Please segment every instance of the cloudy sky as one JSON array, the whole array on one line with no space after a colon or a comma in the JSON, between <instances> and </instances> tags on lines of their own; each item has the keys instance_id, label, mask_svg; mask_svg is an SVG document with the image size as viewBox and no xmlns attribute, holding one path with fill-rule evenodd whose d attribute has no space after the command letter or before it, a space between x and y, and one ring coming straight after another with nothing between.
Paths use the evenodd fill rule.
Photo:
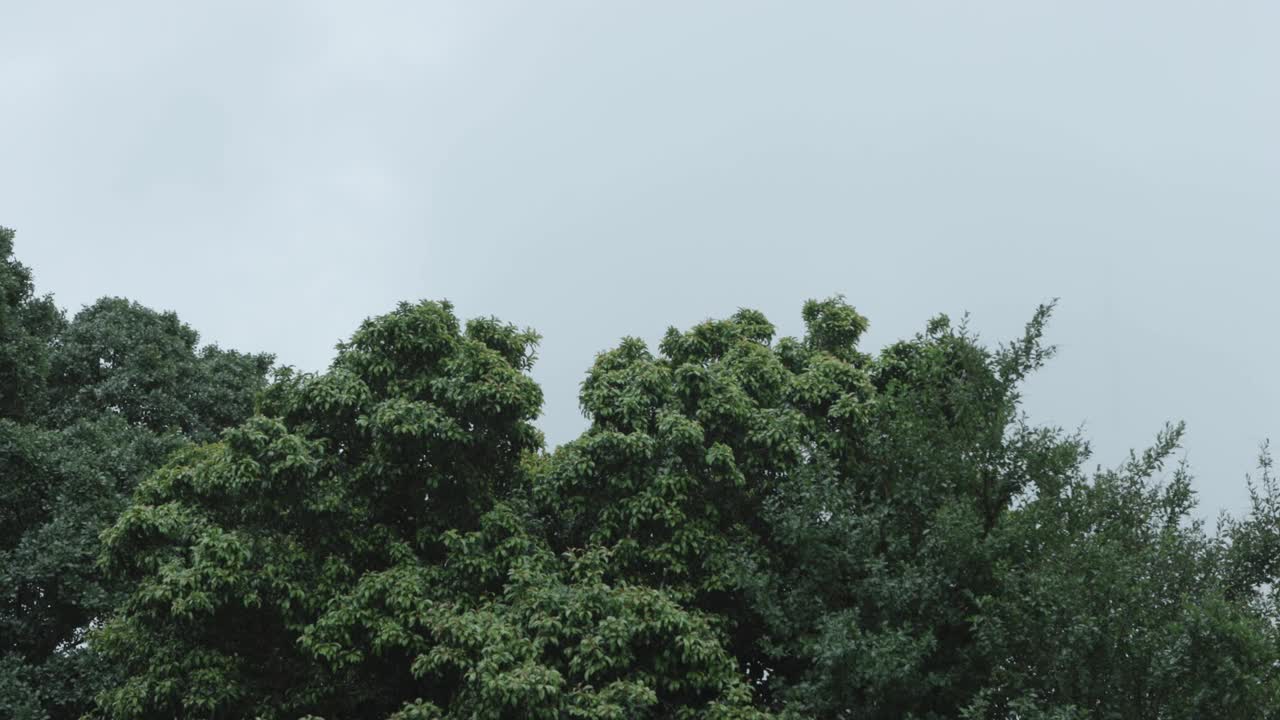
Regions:
<instances>
[{"instance_id":1,"label":"cloudy sky","mask_svg":"<svg viewBox=\"0 0 1280 720\"><path fill-rule=\"evenodd\" d=\"M765 311L786 334L799 333L802 300L842 293L872 320L868 350L917 332L934 313L971 314L971 325L992 342L1015 336L1038 302L1062 298L1049 335L1061 353L1027 388L1032 419L1087 431L1102 465L1115 465L1169 420L1184 419L1205 514L1246 506L1245 479L1262 438L1280 435L1277 263L1280 258L1280 3L1148 1L636 2L0 2L0 223L18 230L17 254L71 311L107 293L175 311L221 346L276 352L281 361L314 371L328 365L335 341L400 299L449 298L464 316L495 315L544 334L537 375L548 395L542 425L553 444L571 439L583 428L575 391L594 354L629 334L655 341L664 330L750 306Z\"/></svg>"}]
</instances>

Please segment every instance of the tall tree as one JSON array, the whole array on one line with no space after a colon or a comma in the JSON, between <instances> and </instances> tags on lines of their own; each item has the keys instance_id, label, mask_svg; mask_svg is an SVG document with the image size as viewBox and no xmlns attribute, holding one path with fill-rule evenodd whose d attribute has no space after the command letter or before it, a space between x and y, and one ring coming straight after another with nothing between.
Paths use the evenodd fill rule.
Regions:
<instances>
[{"instance_id":1,"label":"tall tree","mask_svg":"<svg viewBox=\"0 0 1280 720\"><path fill-rule=\"evenodd\" d=\"M122 588L104 577L97 564L100 532L115 520L140 479L161 464L169 454L187 443L212 438L217 430L248 417L271 362L270 356L227 352L211 346L197 351L198 335L171 313L162 314L123 300L103 299L66 323L49 298L34 298L29 272L10 258L12 233L0 233L0 284L6 288L6 310L0 314L0 397L9 416L0 419L0 631L0 706L12 704L16 718L75 718L87 711L96 692L109 682L112 671L85 643L86 632L116 607Z\"/></svg>"},{"instance_id":2,"label":"tall tree","mask_svg":"<svg viewBox=\"0 0 1280 720\"><path fill-rule=\"evenodd\" d=\"M1162 431L1153 447L1113 470L1069 474L1063 483L1042 486L1036 496L1007 516L995 541L994 591L980 598L974 633L993 666L987 683L968 710L975 717L1015 713L1027 717L1275 718L1278 695L1275 632L1264 616L1231 598L1219 542L1202 531L1202 522L1190 515L1195 503L1186 466L1180 465L1166 473L1166 465L1181 439L1181 425Z\"/></svg>"},{"instance_id":3,"label":"tall tree","mask_svg":"<svg viewBox=\"0 0 1280 720\"><path fill-rule=\"evenodd\" d=\"M1172 431L1151 451L1116 471L1092 475L1081 470L1089 449L1079 437L1029 425L1019 410L1021 383L1053 353L1041 340L1052 306L1039 308L1021 338L992 352L965 329L940 316L922 334L867 357L855 348L867 322L839 298L805 304L806 337L772 341L772 326L753 310L666 335L657 357L632 338L599 357L583 385L582 400L593 426L550 458L538 488L559 546L601 545L621 560L618 576L675 589L678 597L715 618L736 658L751 672L765 706L796 717L844 718L1045 717L1196 717L1216 708L1230 717L1259 717L1275 705L1274 644L1260 614L1222 594L1218 543L1189 518L1194 499L1184 472L1163 483L1157 473L1180 436ZM1241 529L1239 547L1265 548L1267 533Z\"/></svg>"},{"instance_id":4,"label":"tall tree","mask_svg":"<svg viewBox=\"0 0 1280 720\"><path fill-rule=\"evenodd\" d=\"M579 438L548 454L534 425L542 394L529 376L538 336L490 318L460 323L447 303L406 304L361 326L322 375L281 371L263 388L269 358L205 348L177 317L108 297L67 321L33 291L26 268L6 260L0 434L0 704L19 718L75 717L95 690L101 717L638 718L1111 718L1280 717L1280 612L1276 597L1280 494L1265 453L1249 516L1225 520L1214 536L1195 517L1189 470L1172 464L1182 427L1169 427L1151 448L1112 470L1088 471L1089 447L1082 437L1031 424L1020 409L1022 384L1054 351L1041 341L1052 306L1039 308L1020 339L993 349L945 317L873 355L857 349L868 321L841 298L805 302L803 338L776 338L772 323L752 309L667 334L654 352L633 337L595 358L579 396L591 425Z\"/></svg>"},{"instance_id":5,"label":"tall tree","mask_svg":"<svg viewBox=\"0 0 1280 720\"><path fill-rule=\"evenodd\" d=\"M528 510L528 468L543 440L531 423L541 405L541 392L528 376L536 335L486 318L461 326L447 303L420 303L364 323L324 375L284 375L267 391L261 414L211 444L189 451L146 481L106 539L111 568L136 588L95 642L129 677L101 697L102 712L113 719L171 716L292 718L308 714L327 717L468 718L749 717L750 693L705 615L687 611L658 588L609 580L612 557L598 548L555 554L542 540Z\"/></svg>"}]
</instances>

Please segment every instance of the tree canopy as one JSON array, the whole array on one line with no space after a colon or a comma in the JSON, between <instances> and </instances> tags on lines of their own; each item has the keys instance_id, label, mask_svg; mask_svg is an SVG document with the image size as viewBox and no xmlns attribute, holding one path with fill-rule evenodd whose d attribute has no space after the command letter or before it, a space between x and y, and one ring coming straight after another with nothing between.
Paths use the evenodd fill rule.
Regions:
<instances>
[{"instance_id":1,"label":"tree canopy","mask_svg":"<svg viewBox=\"0 0 1280 720\"><path fill-rule=\"evenodd\" d=\"M118 607L128 587L106 576L97 562L102 550L98 535L124 510L138 482L184 445L216 439L217 433L249 418L273 360L268 355L246 355L209 346L197 350L198 334L171 313L160 313L123 300L106 297L67 320L49 297L36 297L30 272L11 257L13 232L0 229L0 484L0 704L15 718L77 718L90 709L95 695L118 676L87 643L87 631Z\"/></svg>"},{"instance_id":2,"label":"tree canopy","mask_svg":"<svg viewBox=\"0 0 1280 720\"><path fill-rule=\"evenodd\" d=\"M173 315L109 297L66 319L10 256L12 234L2 235L0 340L0 513L0 700L19 718L513 718L1280 718L1280 490L1266 452L1251 484L1253 511L1209 529L1197 513L1189 468L1175 460L1184 431L1175 423L1114 468L1089 469L1090 447L1081 435L1034 424L1021 409L1021 384L1054 353L1043 340L1053 304L1035 309L1022 336L994 348L942 315L915 336L869 354L858 346L869 322L841 297L803 303L804 336L783 338L757 310L668 332L655 349L633 337L598 355L582 382L580 400L590 426L575 440L550 450L535 425L543 395L531 376L538 334L488 317L461 322L448 302L409 302L361 324L322 374L270 368L273 359L207 347Z\"/></svg>"}]
</instances>

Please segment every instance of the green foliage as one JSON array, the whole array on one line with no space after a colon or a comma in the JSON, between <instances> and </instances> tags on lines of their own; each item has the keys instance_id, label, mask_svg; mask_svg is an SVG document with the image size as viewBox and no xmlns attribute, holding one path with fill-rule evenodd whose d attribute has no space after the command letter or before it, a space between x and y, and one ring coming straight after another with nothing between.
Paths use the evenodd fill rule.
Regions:
<instances>
[{"instance_id":1,"label":"green foliage","mask_svg":"<svg viewBox=\"0 0 1280 720\"><path fill-rule=\"evenodd\" d=\"M1152 482L1178 444L1181 426L1162 432L1154 447L1115 470L1102 472L1087 480L1081 473L1054 488L1045 488L1002 525L995 566L999 592L980 598L981 614L975 620L977 640L996 661L978 706L1000 708L1033 698L1039 703L1073 708L1092 717L1263 717L1277 706L1273 630L1263 618L1225 597L1222 569L1216 544L1189 515L1193 502L1186 467L1177 467L1165 484Z\"/></svg>"},{"instance_id":2,"label":"green foliage","mask_svg":"<svg viewBox=\"0 0 1280 720\"><path fill-rule=\"evenodd\" d=\"M271 358L199 347L197 333L174 317L116 298L102 299L67 321L10 256L12 232L2 231L0 246L0 715L25 719L96 717L491 719L521 718L936 719L1280 718L1280 488L1264 448L1248 516L1224 519L1212 535L1197 518L1189 469L1173 462L1183 428L1168 426L1151 448L1112 469L1086 470L1090 449L1080 436L1032 425L1020 410L1020 386L1054 351L1042 342L1052 304L1037 309L1021 338L993 349L942 315L917 335L870 355L857 348L869 322L840 297L803 304L804 337L779 339L767 318L752 309L667 333L655 351L632 337L596 357L579 395L591 426L577 439L548 453L534 424L543 396L529 375L539 336L488 317L460 323L448 302L407 304L361 325L321 375L282 369L265 385Z\"/></svg>"},{"instance_id":3,"label":"green foliage","mask_svg":"<svg viewBox=\"0 0 1280 720\"><path fill-rule=\"evenodd\" d=\"M48 346L65 323L62 315L49 297L36 297L30 271L12 257L14 233L11 229L0 227L0 418L21 418L32 412L38 412L42 406L45 380L48 370Z\"/></svg>"},{"instance_id":4,"label":"green foliage","mask_svg":"<svg viewBox=\"0 0 1280 720\"><path fill-rule=\"evenodd\" d=\"M162 436L129 426L123 420L112 417L80 421L62 430L47 430L0 420L0 477L4 477L3 544L0 548L0 635L10 663L30 666L23 672L36 678L39 701L51 717L76 717L86 709L96 687L104 681L99 662L81 647L90 623L110 612L119 600L119 586L105 581L95 562L100 552L98 533L122 510L134 485L182 441L177 436Z\"/></svg>"},{"instance_id":5,"label":"green foliage","mask_svg":"<svg viewBox=\"0 0 1280 720\"><path fill-rule=\"evenodd\" d=\"M1258 479L1249 478L1251 513L1243 519L1224 518L1224 535L1227 541L1224 553L1225 588L1231 598L1251 604L1274 624L1280 625L1280 482L1274 474L1272 457L1268 446L1264 445L1260 454L1258 464L1260 472Z\"/></svg>"},{"instance_id":6,"label":"green foliage","mask_svg":"<svg viewBox=\"0 0 1280 720\"><path fill-rule=\"evenodd\" d=\"M537 336L490 320L471 321L463 331L448 304L421 303L364 323L324 375L282 374L263 398L263 413L211 444L187 452L142 484L131 507L105 536L110 567L137 588L94 643L127 670L128 680L100 698L104 714L118 718L183 715L226 717L685 717L751 717L750 692L705 615L687 610L658 588L609 581L613 559L601 549L559 555L550 550L520 499L528 493L527 470L543 440L530 423L541 405L541 392L526 374Z\"/></svg>"},{"instance_id":7,"label":"green foliage","mask_svg":"<svg viewBox=\"0 0 1280 720\"><path fill-rule=\"evenodd\" d=\"M247 355L210 346L197 350L198 334L171 312L160 313L121 298L103 298L76 315L50 354L52 407L49 422L62 425L82 416L106 411L119 415L132 424L146 427L158 432L177 431L197 441L214 440L218 431L252 415L254 394L273 362L270 355Z\"/></svg>"},{"instance_id":8,"label":"green foliage","mask_svg":"<svg viewBox=\"0 0 1280 720\"><path fill-rule=\"evenodd\" d=\"M115 672L86 644L87 630L118 607L123 587L105 578L96 562L101 552L99 535L124 508L137 483L177 449L247 417L272 359L210 349L195 352L196 333L176 319L121 300L102 300L67 323L49 298L34 298L29 271L10 259L12 232L0 231L0 282L6 302L0 312L0 512L0 707L13 707L15 717L77 718L89 709L94 693L111 683Z\"/></svg>"},{"instance_id":9,"label":"green foliage","mask_svg":"<svg viewBox=\"0 0 1280 720\"><path fill-rule=\"evenodd\" d=\"M1089 451L1079 438L1028 425L1018 410L1020 383L1053 354L1041 341L1052 306L1039 308L1021 338L992 352L943 316L916 338L889 346L873 359L855 350L867 321L838 299L805 304L806 338L773 340L772 325L752 310L666 336L656 357L634 338L599 356L583 385L582 402L593 426L551 458L537 484L538 496L558 547L605 546L619 561L618 576L669 588L686 603L713 617L768 708L799 717L921 718L968 717L1192 717L1216 708L1228 716L1252 717L1275 702L1274 634L1258 614L1221 595L1220 542L1189 520L1194 501L1185 470L1163 484L1156 476L1181 434L1166 432L1157 447L1118 470L1091 476L1081 470ZM1266 557L1271 536L1252 529L1252 557ZM1253 572L1255 586L1269 575Z\"/></svg>"}]
</instances>

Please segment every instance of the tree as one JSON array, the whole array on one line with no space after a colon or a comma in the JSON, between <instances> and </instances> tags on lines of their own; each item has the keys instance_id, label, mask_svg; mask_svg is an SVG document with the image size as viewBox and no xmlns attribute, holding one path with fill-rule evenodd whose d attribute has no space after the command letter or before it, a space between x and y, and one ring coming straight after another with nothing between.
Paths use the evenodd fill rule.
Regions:
<instances>
[{"instance_id":1,"label":"tree","mask_svg":"<svg viewBox=\"0 0 1280 720\"><path fill-rule=\"evenodd\" d=\"M1173 430L1151 451L1118 470L1091 476L1081 470L1089 449L1079 437L1029 425L1019 410L1021 382L1053 353L1041 340L1052 306L1040 307L1020 340L989 352L965 328L939 316L923 334L869 357L855 350L866 320L838 299L805 304L806 337L772 342L772 325L752 310L667 335L656 358L633 338L599 357L583 385L582 402L593 423L583 437L556 452L541 480L542 512L557 523L554 536L563 546L602 545L624 561L619 575L674 588L687 603L717 618L735 656L749 670L767 707L795 717L1196 717L1214 711L1231 717L1257 717L1275 704L1274 644L1260 615L1222 595L1218 543L1189 519L1194 500L1185 471L1163 485L1155 475L1181 436Z\"/></svg>"},{"instance_id":2,"label":"tree","mask_svg":"<svg viewBox=\"0 0 1280 720\"><path fill-rule=\"evenodd\" d=\"M742 584L742 566L768 566L775 536L763 510L838 427L858 422L870 389L864 358L853 349L867 322L845 303L837 300L805 305L810 334L805 340L784 339L771 346L775 328L759 312L743 310L727 320L704 322L686 333L669 329L656 358L637 339L625 339L617 349L601 354L583 384L581 401L593 424L582 437L556 451L536 487L545 514L552 519L557 547L604 546L617 558L620 576L669 589L684 601L716 618L732 652L756 681L775 671L760 640L764 619Z\"/></svg>"},{"instance_id":3,"label":"tree","mask_svg":"<svg viewBox=\"0 0 1280 720\"><path fill-rule=\"evenodd\" d=\"M80 420L65 428L53 430L0 420L0 475L7 509L0 555L0 636L8 667L32 687L29 697L42 709L31 718L75 718L88 709L95 691L107 681L107 670L83 644L89 625L112 610L119 598L119 586L104 579L96 564L100 549L98 535L122 509L136 482L183 442L178 435L160 435L130 426L117 417Z\"/></svg>"},{"instance_id":4,"label":"tree","mask_svg":"<svg viewBox=\"0 0 1280 720\"><path fill-rule=\"evenodd\" d=\"M1081 435L1033 425L1021 410L1021 384L1054 353L1042 340L1052 304L1037 309L1020 338L991 350L965 326L940 315L921 333L870 355L858 349L869 322L840 297L803 304L804 337L776 339L773 324L753 309L667 333L654 352L633 337L595 358L579 396L591 425L578 439L548 453L534 424L543 396L529 376L538 335L488 317L460 323L448 302L407 304L362 324L321 375L282 369L264 386L271 358L199 347L197 333L174 317L116 298L102 299L67 322L8 254L0 267L0 339L0 703L16 718L77 717L97 692L96 717L423 718L1115 718L1280 717L1279 487L1264 450L1251 513L1208 532L1195 515L1189 468L1171 463L1183 436L1177 424L1115 469L1089 471L1090 449Z\"/></svg>"},{"instance_id":5,"label":"tree","mask_svg":"<svg viewBox=\"0 0 1280 720\"><path fill-rule=\"evenodd\" d=\"M116 718L199 715L203 717L618 717L750 717L750 692L704 614L688 611L656 587L606 581L613 558L600 548L557 554L546 546L528 512L529 470L543 441L533 424L542 394L527 374L537 336L486 318L460 326L447 303L420 303L365 322L324 375L283 374L264 396L262 414L223 434L222 441L189 450L141 485L131 506L105 536L111 569L136 588L94 643L127 670L128 679L99 698L104 715Z\"/></svg>"},{"instance_id":6,"label":"tree","mask_svg":"<svg viewBox=\"0 0 1280 720\"><path fill-rule=\"evenodd\" d=\"M123 588L105 579L97 565L100 532L120 513L138 482L176 449L247 417L272 359L268 356L226 352L211 346L196 352L197 334L171 314L160 314L128 301L107 298L82 311L68 324L49 298L34 298L29 271L10 259L12 232L0 233L0 286L6 287L6 306L0 317L0 399L8 416L0 418L0 637L0 705L12 704L19 718L75 718L88 711L95 693L108 683L113 671L85 644L86 632L117 605Z\"/></svg>"},{"instance_id":7,"label":"tree","mask_svg":"<svg viewBox=\"0 0 1280 720\"><path fill-rule=\"evenodd\" d=\"M988 683L970 708L971 717L1016 711L1028 717L1064 717L1253 718L1272 717L1278 706L1274 628L1246 605L1231 601L1220 546L1190 514L1194 504L1187 467L1180 464L1164 482L1155 481L1182 437L1181 425L1162 431L1153 447L1117 468L1088 475L1073 472L1062 484L1042 487L1036 497L1010 515L997 540L996 591L982 598L975 635L994 663Z\"/></svg>"}]
</instances>

